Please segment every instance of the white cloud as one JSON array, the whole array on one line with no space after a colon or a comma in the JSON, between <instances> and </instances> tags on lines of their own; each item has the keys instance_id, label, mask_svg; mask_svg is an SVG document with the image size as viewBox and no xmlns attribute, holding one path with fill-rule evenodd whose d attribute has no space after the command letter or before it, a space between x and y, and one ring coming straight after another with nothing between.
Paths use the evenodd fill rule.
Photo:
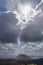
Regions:
<instances>
[{"instance_id":1,"label":"white cloud","mask_svg":"<svg viewBox=\"0 0 43 65\"><path fill-rule=\"evenodd\" d=\"M42 56L43 56L43 42L29 42L27 43L24 45L23 44L21 48L16 48L12 47L16 44L11 43L13 44L9 43L11 44L0 44L1 48L0 46L0 55L4 55L6 58L8 54L8 56L11 55L12 55L12 58L14 54L14 57L18 56L20 54L25 54L31 57L32 56L39 56L37 57ZM11 58L11 57L10 56L10 58Z\"/></svg>"},{"instance_id":2,"label":"white cloud","mask_svg":"<svg viewBox=\"0 0 43 65\"><path fill-rule=\"evenodd\" d=\"M17 25L19 25L22 31L22 29L26 28L28 24L28 25L32 23L30 21L34 22L34 19L36 16L42 12L41 9L37 10L38 7L43 3L43 1L41 1L39 4L36 5L36 7L34 9L32 7L30 7L31 9L30 9L30 12L28 13L28 15L25 16L25 15L24 16L22 12L23 10L22 9L24 9L24 8L22 8L22 6L25 7L26 6L17 1L20 4L17 4L16 13L13 10L14 14L16 14L16 17L18 21ZM22 9L19 8L22 8ZM21 6L21 7L20 6Z\"/></svg>"}]
</instances>

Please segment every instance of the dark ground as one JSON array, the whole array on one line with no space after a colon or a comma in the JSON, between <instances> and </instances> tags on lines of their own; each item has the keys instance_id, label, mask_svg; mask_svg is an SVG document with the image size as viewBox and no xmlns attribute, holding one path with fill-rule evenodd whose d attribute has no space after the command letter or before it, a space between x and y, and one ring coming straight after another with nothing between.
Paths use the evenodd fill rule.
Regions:
<instances>
[{"instance_id":1,"label":"dark ground","mask_svg":"<svg viewBox=\"0 0 43 65\"><path fill-rule=\"evenodd\" d=\"M0 59L0 65L43 65L43 58L39 59L33 60L25 60L21 61L16 59Z\"/></svg>"}]
</instances>

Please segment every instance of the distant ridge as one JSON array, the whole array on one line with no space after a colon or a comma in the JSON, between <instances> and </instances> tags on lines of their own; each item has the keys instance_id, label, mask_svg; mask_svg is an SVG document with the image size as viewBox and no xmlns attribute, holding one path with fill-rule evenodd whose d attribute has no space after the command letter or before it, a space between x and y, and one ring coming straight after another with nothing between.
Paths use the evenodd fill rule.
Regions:
<instances>
[{"instance_id":1,"label":"distant ridge","mask_svg":"<svg viewBox=\"0 0 43 65\"><path fill-rule=\"evenodd\" d=\"M31 58L24 54L21 54L16 57L18 60L30 60Z\"/></svg>"}]
</instances>

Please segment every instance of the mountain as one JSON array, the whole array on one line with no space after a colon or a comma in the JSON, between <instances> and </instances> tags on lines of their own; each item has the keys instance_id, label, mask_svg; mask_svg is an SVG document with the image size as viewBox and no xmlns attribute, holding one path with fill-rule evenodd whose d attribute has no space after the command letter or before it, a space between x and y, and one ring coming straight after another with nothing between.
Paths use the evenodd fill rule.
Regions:
<instances>
[{"instance_id":1,"label":"mountain","mask_svg":"<svg viewBox=\"0 0 43 65\"><path fill-rule=\"evenodd\" d=\"M16 57L17 59L22 61L25 60L30 60L31 58L24 54L21 54Z\"/></svg>"}]
</instances>

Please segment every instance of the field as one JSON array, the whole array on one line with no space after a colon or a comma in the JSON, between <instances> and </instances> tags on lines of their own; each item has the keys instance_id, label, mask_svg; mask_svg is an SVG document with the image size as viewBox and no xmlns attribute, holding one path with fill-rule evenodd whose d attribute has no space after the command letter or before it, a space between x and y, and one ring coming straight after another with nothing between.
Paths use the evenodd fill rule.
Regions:
<instances>
[{"instance_id":1,"label":"field","mask_svg":"<svg viewBox=\"0 0 43 65\"><path fill-rule=\"evenodd\" d=\"M43 58L39 59L33 60L25 60L23 61L15 59L0 59L0 65L43 65Z\"/></svg>"}]
</instances>

